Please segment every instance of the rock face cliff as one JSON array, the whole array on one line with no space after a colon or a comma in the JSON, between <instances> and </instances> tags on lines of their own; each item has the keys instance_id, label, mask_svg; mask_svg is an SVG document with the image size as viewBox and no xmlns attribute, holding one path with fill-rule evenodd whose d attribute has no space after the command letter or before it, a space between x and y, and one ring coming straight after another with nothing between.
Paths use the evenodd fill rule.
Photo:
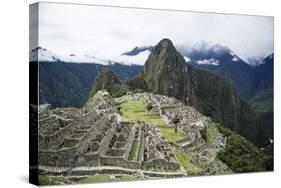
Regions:
<instances>
[{"instance_id":1,"label":"rock face cliff","mask_svg":"<svg viewBox=\"0 0 281 188\"><path fill-rule=\"evenodd\" d=\"M132 88L139 88L141 85L141 89L151 92L160 94L176 98L185 104L190 105L204 114L223 124L224 126L235 130L249 138L250 138L249 134L253 124L253 113L249 105L238 96L236 91L230 82L219 76L214 74L197 68L185 62L184 58L178 53L173 44L169 39L162 39L151 51L151 53L145 63L144 68L141 74L126 83Z\"/></svg>"},{"instance_id":2,"label":"rock face cliff","mask_svg":"<svg viewBox=\"0 0 281 188\"><path fill-rule=\"evenodd\" d=\"M199 107L198 101L193 85L191 75L192 67L186 63L184 59L176 50L171 41L167 39L162 39L153 49L144 66L143 74L149 90L153 92L158 93L169 96L173 96L180 100L185 104L191 105L198 109Z\"/></svg>"}]
</instances>

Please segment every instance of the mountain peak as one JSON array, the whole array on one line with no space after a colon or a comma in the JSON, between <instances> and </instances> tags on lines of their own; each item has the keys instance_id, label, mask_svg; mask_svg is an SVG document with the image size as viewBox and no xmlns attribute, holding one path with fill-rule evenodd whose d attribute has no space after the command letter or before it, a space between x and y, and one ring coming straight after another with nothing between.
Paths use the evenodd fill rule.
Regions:
<instances>
[{"instance_id":1,"label":"mountain peak","mask_svg":"<svg viewBox=\"0 0 281 188\"><path fill-rule=\"evenodd\" d=\"M60 61L60 59L57 55L46 49L40 46L37 47L30 51L29 56L29 60L30 62L35 61L33 62L42 61L47 61L49 62Z\"/></svg>"},{"instance_id":2,"label":"mountain peak","mask_svg":"<svg viewBox=\"0 0 281 188\"><path fill-rule=\"evenodd\" d=\"M160 92L164 87L165 91L164 94L170 95L173 91L174 86L177 82L179 83L182 77L176 75L180 75L183 71L187 72L190 65L186 63L183 57L178 53L171 40L167 39L162 39L152 50L144 66L144 70L143 72L145 81L151 84L148 84L148 88L154 92ZM182 90L178 90L175 92L183 92ZM176 79L172 79L172 77L175 78Z\"/></svg>"},{"instance_id":3,"label":"mountain peak","mask_svg":"<svg viewBox=\"0 0 281 188\"><path fill-rule=\"evenodd\" d=\"M167 38L163 38L158 44L165 45L173 45L173 44L171 40Z\"/></svg>"},{"instance_id":4,"label":"mountain peak","mask_svg":"<svg viewBox=\"0 0 281 188\"><path fill-rule=\"evenodd\" d=\"M99 75L98 75L96 80L100 80L99 79L104 82L116 83L120 84L119 80L117 78L111 70L107 68L103 68L100 72ZM106 86L102 86L104 87ZM103 89L105 88L101 88Z\"/></svg>"},{"instance_id":5,"label":"mountain peak","mask_svg":"<svg viewBox=\"0 0 281 188\"><path fill-rule=\"evenodd\" d=\"M99 90L107 90L112 96L117 97L125 93L126 91L126 89L121 83L111 70L105 68L100 71L100 72L97 76L93 85L89 98L90 98L96 94Z\"/></svg>"},{"instance_id":6,"label":"mountain peak","mask_svg":"<svg viewBox=\"0 0 281 188\"><path fill-rule=\"evenodd\" d=\"M163 49L169 49L176 50L171 40L166 38L162 39L154 48L154 50L156 49L160 49L158 48Z\"/></svg>"},{"instance_id":7,"label":"mountain peak","mask_svg":"<svg viewBox=\"0 0 281 188\"><path fill-rule=\"evenodd\" d=\"M156 45L152 48L151 53L148 58L145 64L145 72L147 68L156 65L156 67L160 68L161 65L164 64L168 65L169 64L176 64L180 62L180 61L185 62L185 61L183 58L177 51L171 40L166 38L164 39L163 39Z\"/></svg>"},{"instance_id":8,"label":"mountain peak","mask_svg":"<svg viewBox=\"0 0 281 188\"><path fill-rule=\"evenodd\" d=\"M47 51L48 50L40 46L37 47L32 50L33 52L43 50L43 51Z\"/></svg>"},{"instance_id":9,"label":"mountain peak","mask_svg":"<svg viewBox=\"0 0 281 188\"><path fill-rule=\"evenodd\" d=\"M158 62L159 64L163 64L163 63L167 64L174 63L185 62L183 58L178 52L170 39L163 38L152 50L151 53L146 62L146 64L150 64L152 62Z\"/></svg>"}]
</instances>

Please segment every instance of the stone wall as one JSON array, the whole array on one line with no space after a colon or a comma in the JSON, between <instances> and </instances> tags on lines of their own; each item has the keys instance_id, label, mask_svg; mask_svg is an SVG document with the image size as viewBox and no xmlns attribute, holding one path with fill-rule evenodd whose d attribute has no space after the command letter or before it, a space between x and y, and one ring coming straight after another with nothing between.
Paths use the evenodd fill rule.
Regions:
<instances>
[{"instance_id":1,"label":"stone wall","mask_svg":"<svg viewBox=\"0 0 281 188\"><path fill-rule=\"evenodd\" d=\"M164 159L153 159L155 160L148 161L144 161L142 162L142 166L148 168L163 168L171 170L176 171L180 169L180 165L179 163L171 162L168 161Z\"/></svg>"},{"instance_id":2,"label":"stone wall","mask_svg":"<svg viewBox=\"0 0 281 188\"><path fill-rule=\"evenodd\" d=\"M112 148L108 151L108 155L111 156L119 156L123 157L123 156L125 152L125 150L124 149L120 149Z\"/></svg>"},{"instance_id":3,"label":"stone wall","mask_svg":"<svg viewBox=\"0 0 281 188\"><path fill-rule=\"evenodd\" d=\"M112 128L113 129L108 130L108 131L105 136L102 140L100 144L100 149L99 149L101 157L102 156L103 156L107 153L110 142L112 138L113 134L115 131L117 124L114 124Z\"/></svg>"},{"instance_id":4,"label":"stone wall","mask_svg":"<svg viewBox=\"0 0 281 188\"><path fill-rule=\"evenodd\" d=\"M102 114L98 113L98 111L97 110L93 110L87 113L82 115L80 119L80 124L84 124L88 125L93 124L99 119L101 118Z\"/></svg>"},{"instance_id":5,"label":"stone wall","mask_svg":"<svg viewBox=\"0 0 281 188\"><path fill-rule=\"evenodd\" d=\"M65 147L72 147L79 143L81 141L78 139L65 138L63 142Z\"/></svg>"},{"instance_id":6,"label":"stone wall","mask_svg":"<svg viewBox=\"0 0 281 188\"><path fill-rule=\"evenodd\" d=\"M85 155L81 156L81 159L79 160L77 160L77 162L76 166L99 166L100 164L100 157L99 152L94 152L96 153L86 153Z\"/></svg>"},{"instance_id":7,"label":"stone wall","mask_svg":"<svg viewBox=\"0 0 281 188\"><path fill-rule=\"evenodd\" d=\"M100 149L101 153L106 152L112 136L112 132L115 131L116 125L117 123L114 124L115 121L112 121L114 117L113 116L107 117L106 116L104 117L98 121L96 123L81 139L79 143L72 147L67 148L63 148L55 151L39 151L39 164L41 165L62 166L73 166L77 165L76 162L83 163L83 158L78 158L81 157L87 151L90 146L91 142L97 135L97 133L100 133L102 128L104 128L104 124L105 125L109 123L113 123L111 128L108 133L102 141L100 145Z\"/></svg>"},{"instance_id":8,"label":"stone wall","mask_svg":"<svg viewBox=\"0 0 281 188\"><path fill-rule=\"evenodd\" d=\"M39 150L46 150L56 145L57 145L61 144L64 138L70 136L72 133L73 135L72 126L73 125L69 125L65 127L54 133L50 135L44 136L39 134Z\"/></svg>"},{"instance_id":9,"label":"stone wall","mask_svg":"<svg viewBox=\"0 0 281 188\"><path fill-rule=\"evenodd\" d=\"M123 157L108 156L104 156L100 158L101 165L110 166L117 166L125 168L134 169L141 169L141 162L131 161L129 161L123 158Z\"/></svg>"}]
</instances>

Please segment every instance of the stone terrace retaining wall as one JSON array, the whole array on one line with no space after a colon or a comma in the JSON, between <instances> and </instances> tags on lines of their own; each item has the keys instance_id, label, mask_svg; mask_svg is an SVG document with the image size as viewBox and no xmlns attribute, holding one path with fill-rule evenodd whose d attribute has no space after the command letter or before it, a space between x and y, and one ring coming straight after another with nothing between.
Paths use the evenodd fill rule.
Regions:
<instances>
[{"instance_id":1,"label":"stone terrace retaining wall","mask_svg":"<svg viewBox=\"0 0 281 188\"><path fill-rule=\"evenodd\" d=\"M117 125L117 123L113 125L112 129L111 129L107 132L105 136L102 140L100 144L100 149L99 147L100 155L103 156L107 153L110 142L116 129Z\"/></svg>"},{"instance_id":2,"label":"stone terrace retaining wall","mask_svg":"<svg viewBox=\"0 0 281 188\"><path fill-rule=\"evenodd\" d=\"M116 121L111 121L113 117L107 117L105 116L96 123L81 140L78 144L73 147L63 149L55 151L39 151L39 164L41 165L56 166L74 166L76 161L78 160L78 157L83 155L88 148L92 140L96 137L97 133L99 133L101 128L107 123L113 123ZM110 141L112 133L109 133L105 138L101 144L101 147L106 150L106 146L107 148ZM112 126L116 128L116 123ZM115 130L110 130L113 131Z\"/></svg>"},{"instance_id":3,"label":"stone terrace retaining wall","mask_svg":"<svg viewBox=\"0 0 281 188\"><path fill-rule=\"evenodd\" d=\"M153 159L155 160L148 161L144 161L143 160L142 165L146 167L157 168L165 168L176 171L179 170L180 170L180 164L178 163L166 161L165 159Z\"/></svg>"},{"instance_id":4,"label":"stone terrace retaining wall","mask_svg":"<svg viewBox=\"0 0 281 188\"><path fill-rule=\"evenodd\" d=\"M84 155L78 158L76 165L77 166L99 166L100 162L100 157L99 152L94 152L96 153L87 153Z\"/></svg>"},{"instance_id":5,"label":"stone terrace retaining wall","mask_svg":"<svg viewBox=\"0 0 281 188\"><path fill-rule=\"evenodd\" d=\"M102 117L102 114L98 113L98 111L97 110L93 110L87 113L82 115L79 121L81 125L82 124L93 124L99 119Z\"/></svg>"},{"instance_id":6,"label":"stone terrace retaining wall","mask_svg":"<svg viewBox=\"0 0 281 188\"><path fill-rule=\"evenodd\" d=\"M73 134L72 125L69 125L52 134L47 136L44 136L39 134L39 150L46 150L52 147L53 146L61 144L64 138L69 136Z\"/></svg>"},{"instance_id":7,"label":"stone terrace retaining wall","mask_svg":"<svg viewBox=\"0 0 281 188\"><path fill-rule=\"evenodd\" d=\"M102 156L101 159L101 164L107 166L117 166L130 169L141 169L141 162L131 161L129 161L125 159L122 157L105 156Z\"/></svg>"}]
</instances>

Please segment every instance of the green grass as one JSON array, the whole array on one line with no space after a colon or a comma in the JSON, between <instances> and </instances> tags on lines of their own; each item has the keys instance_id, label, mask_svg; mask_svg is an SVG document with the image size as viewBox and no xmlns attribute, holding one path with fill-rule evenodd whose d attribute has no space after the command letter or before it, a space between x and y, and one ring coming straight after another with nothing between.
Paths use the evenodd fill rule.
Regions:
<instances>
[{"instance_id":1,"label":"green grass","mask_svg":"<svg viewBox=\"0 0 281 188\"><path fill-rule=\"evenodd\" d=\"M174 128L159 128L160 131L163 136L170 142L174 142L174 143L186 137L185 133L179 129L178 130L176 134Z\"/></svg>"},{"instance_id":2,"label":"green grass","mask_svg":"<svg viewBox=\"0 0 281 188\"><path fill-rule=\"evenodd\" d=\"M108 182L121 181L125 181L134 180L135 178L131 176L118 176L114 178L110 178L110 175L93 175L95 176L91 176L77 180L76 183L91 183Z\"/></svg>"},{"instance_id":3,"label":"green grass","mask_svg":"<svg viewBox=\"0 0 281 188\"><path fill-rule=\"evenodd\" d=\"M139 142L138 154L137 159L139 161L143 159L144 153L144 134L142 131L140 136L141 136L140 144Z\"/></svg>"},{"instance_id":4,"label":"green grass","mask_svg":"<svg viewBox=\"0 0 281 188\"><path fill-rule=\"evenodd\" d=\"M67 178L63 177L58 177L42 176L40 174L39 179L39 185L58 185L67 184L71 184L74 183Z\"/></svg>"},{"instance_id":5,"label":"green grass","mask_svg":"<svg viewBox=\"0 0 281 188\"><path fill-rule=\"evenodd\" d=\"M136 154L138 147L138 140L135 139L132 144L132 145L129 155L128 159L131 160L135 160L136 156Z\"/></svg>"},{"instance_id":6,"label":"green grass","mask_svg":"<svg viewBox=\"0 0 281 188\"><path fill-rule=\"evenodd\" d=\"M206 136L206 140L205 140L207 145L210 146L213 144L214 140L218 137L219 131L217 127L217 124L216 124L212 122L210 123L209 124L207 128Z\"/></svg>"},{"instance_id":7,"label":"green grass","mask_svg":"<svg viewBox=\"0 0 281 188\"><path fill-rule=\"evenodd\" d=\"M226 164L228 165L231 170L238 173L245 172L252 172L267 171L272 171L271 164L272 159L270 155L265 154L262 152L255 146L244 138L238 134L234 133L233 133L227 137L226 145L225 148L218 153L218 158Z\"/></svg>"},{"instance_id":8,"label":"green grass","mask_svg":"<svg viewBox=\"0 0 281 188\"><path fill-rule=\"evenodd\" d=\"M191 174L196 174L200 172L201 170L202 169L191 162L191 158L185 154L182 153L175 149L173 151L179 161L184 168L185 168L186 172L190 173Z\"/></svg>"},{"instance_id":9,"label":"green grass","mask_svg":"<svg viewBox=\"0 0 281 188\"><path fill-rule=\"evenodd\" d=\"M54 185L55 183L56 182L52 181L52 179L46 176L39 176L39 185Z\"/></svg>"},{"instance_id":10,"label":"green grass","mask_svg":"<svg viewBox=\"0 0 281 188\"><path fill-rule=\"evenodd\" d=\"M146 123L146 124L159 126L164 125L166 125L166 123L161 117L159 111L155 109L148 111L146 111L146 103L145 99L141 99L139 100L129 100L125 102L124 102L120 105L121 109L122 110L120 110L124 117L125 117L130 121L142 121Z\"/></svg>"}]
</instances>

